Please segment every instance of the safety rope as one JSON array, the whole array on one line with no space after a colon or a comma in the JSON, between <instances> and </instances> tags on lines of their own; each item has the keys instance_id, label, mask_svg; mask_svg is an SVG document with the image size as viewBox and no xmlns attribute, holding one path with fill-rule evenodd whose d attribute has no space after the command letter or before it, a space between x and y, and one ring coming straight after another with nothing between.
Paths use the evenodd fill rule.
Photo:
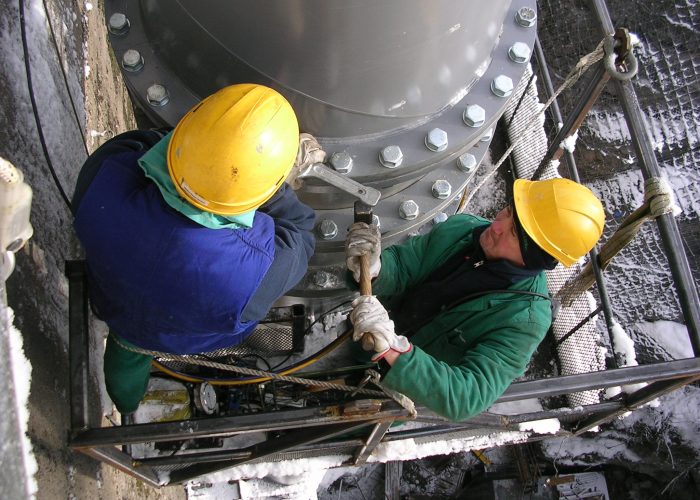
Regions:
<instances>
[{"instance_id":1,"label":"safety rope","mask_svg":"<svg viewBox=\"0 0 700 500\"><path fill-rule=\"evenodd\" d=\"M245 375L261 377L287 382L318 387L326 389L330 389L372 396L387 396L407 410L413 418L416 414L415 405L408 397L385 387L379 382L379 374L372 370L368 370L369 380L381 389L378 391L341 384L304 378L287 376L261 370L231 365L194 357L195 355L180 355L149 350L126 344L117 337L112 335L113 340L122 348L126 350L164 360L177 361L204 366L215 369L234 372Z\"/></svg>"},{"instance_id":2,"label":"safety rope","mask_svg":"<svg viewBox=\"0 0 700 500\"><path fill-rule=\"evenodd\" d=\"M539 125L539 118L551 105L554 101L562 92L570 87L579 80L582 75L592 66L603 59L605 55L604 48L605 39L598 44L595 50L581 58L562 84L553 94L541 109L531 117L521 132L514 140L491 170L480 182L477 187L469 192L468 196L463 196L456 213L461 213L479 190L498 170L515 148L532 128Z\"/></svg>"},{"instance_id":3,"label":"safety rope","mask_svg":"<svg viewBox=\"0 0 700 500\"><path fill-rule=\"evenodd\" d=\"M664 178L655 177L645 180L645 186L644 203L624 220L615 232L599 251L598 260L601 271L605 270L615 256L635 238L644 223L665 214L672 213L674 204L672 190ZM590 260L579 275L561 288L557 294L557 298L566 306L570 306L577 297L591 287L596 281L595 274Z\"/></svg>"}]
</instances>

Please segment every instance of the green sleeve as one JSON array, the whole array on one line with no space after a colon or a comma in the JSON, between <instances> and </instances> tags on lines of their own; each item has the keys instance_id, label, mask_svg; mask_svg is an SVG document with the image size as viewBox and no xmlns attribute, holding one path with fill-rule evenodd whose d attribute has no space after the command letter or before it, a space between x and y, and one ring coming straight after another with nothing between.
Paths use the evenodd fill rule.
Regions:
<instances>
[{"instance_id":1,"label":"green sleeve","mask_svg":"<svg viewBox=\"0 0 700 500\"><path fill-rule=\"evenodd\" d=\"M466 351L458 364L451 365L436 359L415 345L411 352L400 356L384 378L384 382L388 387L406 395L414 401L453 421L465 420L484 411L502 394L515 378L523 374L532 354L546 333L548 326L530 324L530 331L515 327L507 326L492 331L473 347Z\"/></svg>"}]
</instances>

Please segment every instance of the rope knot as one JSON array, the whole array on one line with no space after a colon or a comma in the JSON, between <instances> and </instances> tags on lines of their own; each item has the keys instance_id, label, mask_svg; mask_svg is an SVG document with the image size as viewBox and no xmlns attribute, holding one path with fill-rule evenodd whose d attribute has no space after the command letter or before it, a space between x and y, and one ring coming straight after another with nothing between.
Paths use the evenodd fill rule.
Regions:
<instances>
[{"instance_id":1,"label":"rope knot","mask_svg":"<svg viewBox=\"0 0 700 500\"><path fill-rule=\"evenodd\" d=\"M645 180L645 192L644 197L645 203L648 203L651 216L656 217L673 212L674 208L674 201L673 192L670 186L666 180L660 177L653 177Z\"/></svg>"}]
</instances>

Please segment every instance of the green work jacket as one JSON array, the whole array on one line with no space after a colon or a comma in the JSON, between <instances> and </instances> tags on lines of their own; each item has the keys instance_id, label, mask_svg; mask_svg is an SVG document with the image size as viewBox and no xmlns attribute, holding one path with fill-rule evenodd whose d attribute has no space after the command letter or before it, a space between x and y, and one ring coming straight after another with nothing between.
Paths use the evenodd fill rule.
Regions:
<instances>
[{"instance_id":1,"label":"green work jacket","mask_svg":"<svg viewBox=\"0 0 700 500\"><path fill-rule=\"evenodd\" d=\"M542 297L509 293L490 293L467 301L448 310L444 310L423 326L410 338L414 346L411 352L401 355L384 377L384 385L404 394L416 402L451 420L465 420L485 410L500 396L516 377L522 376L533 353L547 332L552 320L550 302ZM381 273L373 283L373 291L389 311L403 293L423 281L444 262L471 242L473 229L488 224L487 220L470 215L457 215L436 226L428 234L411 238L404 244L390 247L381 253ZM542 294L548 294L545 273L512 284L509 289L536 292Z\"/></svg>"}]
</instances>

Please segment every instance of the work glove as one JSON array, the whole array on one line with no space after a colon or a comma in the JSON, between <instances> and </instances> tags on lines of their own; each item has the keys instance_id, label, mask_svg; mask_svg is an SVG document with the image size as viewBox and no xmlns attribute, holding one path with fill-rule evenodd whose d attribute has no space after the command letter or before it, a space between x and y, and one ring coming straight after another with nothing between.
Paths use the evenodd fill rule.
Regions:
<instances>
[{"instance_id":1,"label":"work glove","mask_svg":"<svg viewBox=\"0 0 700 500\"><path fill-rule=\"evenodd\" d=\"M298 190L303 185L303 181L299 176L305 172L312 164L325 162L327 155L318 142L311 134L305 133L301 133L299 137L299 147L294 165L287 178L286 181L294 190Z\"/></svg>"},{"instance_id":2,"label":"work glove","mask_svg":"<svg viewBox=\"0 0 700 500\"><path fill-rule=\"evenodd\" d=\"M405 336L395 334L393 321L389 319L387 311L375 296L360 296L352 302L353 310L349 316L354 328L353 341L360 341L365 334L371 335L373 339L373 348L375 352L371 359L375 362L383 358L389 351L393 350L400 354L411 352L412 345Z\"/></svg>"},{"instance_id":3,"label":"work glove","mask_svg":"<svg viewBox=\"0 0 700 500\"><path fill-rule=\"evenodd\" d=\"M370 278L378 277L381 267L380 255L381 251L381 238L378 227L373 224L369 225L365 223L358 222L353 224L350 228L345 244L346 261L347 267L353 274L355 280L359 283L360 279L360 256L367 254L369 255L369 264Z\"/></svg>"}]
</instances>

